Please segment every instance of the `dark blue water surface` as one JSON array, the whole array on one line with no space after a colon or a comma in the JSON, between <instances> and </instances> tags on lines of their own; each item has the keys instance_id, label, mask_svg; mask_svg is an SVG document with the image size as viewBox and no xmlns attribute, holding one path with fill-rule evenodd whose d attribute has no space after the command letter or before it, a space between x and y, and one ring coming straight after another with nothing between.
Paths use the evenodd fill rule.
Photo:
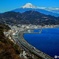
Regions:
<instances>
[{"instance_id":1,"label":"dark blue water surface","mask_svg":"<svg viewBox=\"0 0 59 59\"><path fill-rule=\"evenodd\" d=\"M46 29L42 29L42 32L39 34L34 34L33 33L31 34L26 33L28 34L24 34L24 37L26 41L38 49L44 52L53 57L56 55L58 55L59 57L59 28L50 28ZM37 31L37 30L36 29L36 31Z\"/></svg>"}]
</instances>

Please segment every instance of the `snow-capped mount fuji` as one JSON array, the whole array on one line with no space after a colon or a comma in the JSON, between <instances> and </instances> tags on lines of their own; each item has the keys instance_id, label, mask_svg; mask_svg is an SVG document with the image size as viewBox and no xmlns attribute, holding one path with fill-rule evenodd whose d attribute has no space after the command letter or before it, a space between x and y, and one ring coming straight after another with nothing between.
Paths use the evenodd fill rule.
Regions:
<instances>
[{"instance_id":1,"label":"snow-capped mount fuji","mask_svg":"<svg viewBox=\"0 0 59 59\"><path fill-rule=\"evenodd\" d=\"M44 7L40 7L36 6L31 3L26 3L25 5L20 7L20 8L13 10L11 11L23 13L24 12L32 10L33 11L37 11L44 14L49 15L56 16L54 17L59 17L59 13L54 12L56 11L51 10L48 8Z\"/></svg>"},{"instance_id":2,"label":"snow-capped mount fuji","mask_svg":"<svg viewBox=\"0 0 59 59\"><path fill-rule=\"evenodd\" d=\"M37 8L37 7L30 3L26 3L23 7L22 5L22 8Z\"/></svg>"}]
</instances>

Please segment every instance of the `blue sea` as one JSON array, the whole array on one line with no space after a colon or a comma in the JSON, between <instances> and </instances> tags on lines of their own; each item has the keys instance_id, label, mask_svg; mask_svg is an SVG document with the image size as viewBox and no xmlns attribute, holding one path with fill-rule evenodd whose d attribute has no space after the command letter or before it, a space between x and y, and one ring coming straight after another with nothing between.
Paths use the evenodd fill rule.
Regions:
<instances>
[{"instance_id":1,"label":"blue sea","mask_svg":"<svg viewBox=\"0 0 59 59\"><path fill-rule=\"evenodd\" d=\"M40 50L53 57L56 55L59 56L59 28L46 28L42 29L42 32L37 34L31 33L33 34L25 33L24 36L25 40L29 43L35 47ZM37 30L34 30L34 32L39 32L38 28Z\"/></svg>"}]
</instances>

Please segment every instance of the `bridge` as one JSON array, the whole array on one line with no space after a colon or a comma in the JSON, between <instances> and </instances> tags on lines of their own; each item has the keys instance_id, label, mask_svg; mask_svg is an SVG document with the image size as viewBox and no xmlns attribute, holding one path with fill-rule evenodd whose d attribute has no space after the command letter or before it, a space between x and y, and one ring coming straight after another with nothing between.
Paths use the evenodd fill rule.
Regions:
<instances>
[{"instance_id":1,"label":"bridge","mask_svg":"<svg viewBox=\"0 0 59 59\"><path fill-rule=\"evenodd\" d=\"M19 45L20 44L31 52L39 57L42 57L42 59L54 59L54 58L41 51L37 49L33 46L28 43L24 38L24 36L23 38L24 33L31 33L29 34L33 33L40 34L42 31L42 29L38 29L41 31L37 32L33 32L33 29L25 29L21 31L18 31L15 37L14 35L13 38L17 41L18 41ZM17 39L18 40L16 40L16 39Z\"/></svg>"}]
</instances>

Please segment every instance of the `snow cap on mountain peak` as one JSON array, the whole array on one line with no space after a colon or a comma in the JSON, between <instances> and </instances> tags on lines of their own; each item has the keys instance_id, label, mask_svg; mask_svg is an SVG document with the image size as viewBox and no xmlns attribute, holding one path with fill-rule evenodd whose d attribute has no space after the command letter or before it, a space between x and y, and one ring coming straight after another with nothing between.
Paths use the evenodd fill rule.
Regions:
<instances>
[{"instance_id":1,"label":"snow cap on mountain peak","mask_svg":"<svg viewBox=\"0 0 59 59\"><path fill-rule=\"evenodd\" d=\"M47 7L42 7L36 6L31 3L27 3L23 6L21 7L24 8L31 8L40 9L49 10L47 11L55 10L59 10L59 8Z\"/></svg>"},{"instance_id":2,"label":"snow cap on mountain peak","mask_svg":"<svg viewBox=\"0 0 59 59\"><path fill-rule=\"evenodd\" d=\"M22 5L22 8L36 8L36 6L34 6L34 5L30 3L26 3L23 7Z\"/></svg>"}]
</instances>

